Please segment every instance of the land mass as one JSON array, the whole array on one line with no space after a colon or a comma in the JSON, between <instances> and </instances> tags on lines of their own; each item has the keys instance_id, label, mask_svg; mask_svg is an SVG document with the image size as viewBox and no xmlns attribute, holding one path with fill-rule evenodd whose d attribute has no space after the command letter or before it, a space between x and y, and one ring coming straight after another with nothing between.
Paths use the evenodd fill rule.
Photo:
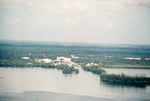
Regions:
<instances>
[{"instance_id":1,"label":"land mass","mask_svg":"<svg viewBox=\"0 0 150 101\"><path fill-rule=\"evenodd\" d=\"M122 68L145 69L150 69L150 46L146 45L110 45L90 44L75 44L57 43L28 42L8 41L0 41L0 67L37 67L50 68L54 68L61 69L64 74L78 74L80 70L73 68L76 66L82 67L84 70L92 72L96 74L103 75L101 74L106 73L106 71L101 69L102 68Z\"/></svg>"},{"instance_id":2,"label":"land mass","mask_svg":"<svg viewBox=\"0 0 150 101\"><path fill-rule=\"evenodd\" d=\"M127 76L122 73L123 74L118 75L114 74L103 74L100 76L101 80L102 81L112 84L123 85L138 86L143 86L150 85L150 78L149 77L141 76Z\"/></svg>"},{"instance_id":3,"label":"land mass","mask_svg":"<svg viewBox=\"0 0 150 101\"><path fill-rule=\"evenodd\" d=\"M86 65L90 66L95 65L99 67L106 68L111 68L109 67L116 68L114 67L129 68L135 68L133 67L140 68L149 68L150 66L150 46L146 45L112 45L92 44L79 44L71 43L73 44L61 43L53 43L43 42L45 43L40 42L36 42L8 41L0 41L0 66L7 67L11 66L16 67L37 67L39 66L46 67L50 66L51 63L37 62L38 60L43 59L49 59L54 60L58 57L64 57L71 58L71 61L77 64L77 65L86 66ZM28 56L28 59L24 59L27 58ZM74 57L71 56L73 55ZM34 60L36 59L37 61Z\"/></svg>"}]
</instances>

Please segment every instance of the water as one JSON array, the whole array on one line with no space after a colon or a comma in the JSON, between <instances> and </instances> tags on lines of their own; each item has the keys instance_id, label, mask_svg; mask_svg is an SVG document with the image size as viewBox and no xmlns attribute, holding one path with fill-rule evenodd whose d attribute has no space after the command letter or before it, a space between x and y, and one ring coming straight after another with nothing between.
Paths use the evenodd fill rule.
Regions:
<instances>
[{"instance_id":1,"label":"water","mask_svg":"<svg viewBox=\"0 0 150 101\"><path fill-rule=\"evenodd\" d=\"M111 73L119 74L124 73L126 75L133 76L137 75L140 76L141 74L147 76L145 77L150 77L150 70L148 69L125 69L119 68L121 69L113 68L115 69L109 68L105 69L107 68L102 68L107 71L108 74L113 74Z\"/></svg>"},{"instance_id":2,"label":"water","mask_svg":"<svg viewBox=\"0 0 150 101\"><path fill-rule=\"evenodd\" d=\"M80 73L76 74L64 75L61 70L53 69L48 69L37 67L39 68L0 68L0 94L11 93L21 93L27 91L33 91L52 92L65 94L82 95L101 98L106 98L114 100L135 100L139 101L141 99L146 100L150 100L150 86L147 86L143 88L136 87L122 86L116 86L100 82L100 78L99 75L94 74L90 72L87 72L79 68ZM146 73L147 76L150 76L150 70L146 69L142 70L138 69L131 69L129 70L129 74L140 73ZM112 70L113 73L121 73L119 72L127 73L128 69L106 69L106 70L109 74Z\"/></svg>"}]
</instances>

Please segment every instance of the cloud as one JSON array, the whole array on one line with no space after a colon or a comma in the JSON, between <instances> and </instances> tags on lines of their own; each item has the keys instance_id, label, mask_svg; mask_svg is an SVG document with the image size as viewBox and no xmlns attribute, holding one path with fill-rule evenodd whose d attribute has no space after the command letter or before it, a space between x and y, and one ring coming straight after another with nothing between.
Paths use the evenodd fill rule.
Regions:
<instances>
[{"instance_id":1,"label":"cloud","mask_svg":"<svg viewBox=\"0 0 150 101\"><path fill-rule=\"evenodd\" d=\"M110 11L119 11L123 10L123 5L120 5L122 4L116 1L114 1L110 0L112 1L107 1L103 2L105 8Z\"/></svg>"},{"instance_id":2,"label":"cloud","mask_svg":"<svg viewBox=\"0 0 150 101\"><path fill-rule=\"evenodd\" d=\"M27 7L35 6L36 5L36 1L34 0L0 0L0 3L7 4L5 3L14 4L18 4L23 5Z\"/></svg>"},{"instance_id":3,"label":"cloud","mask_svg":"<svg viewBox=\"0 0 150 101\"><path fill-rule=\"evenodd\" d=\"M133 5L131 6L136 5L138 4L137 0L136 1L134 0L123 0L122 2L127 5L129 6Z\"/></svg>"},{"instance_id":4,"label":"cloud","mask_svg":"<svg viewBox=\"0 0 150 101\"><path fill-rule=\"evenodd\" d=\"M139 0L140 3L149 4L150 4L150 0Z\"/></svg>"},{"instance_id":5,"label":"cloud","mask_svg":"<svg viewBox=\"0 0 150 101\"><path fill-rule=\"evenodd\" d=\"M76 24L76 21L70 18L67 18L66 21L67 24Z\"/></svg>"},{"instance_id":6,"label":"cloud","mask_svg":"<svg viewBox=\"0 0 150 101\"><path fill-rule=\"evenodd\" d=\"M150 4L150 0L123 0L123 2L127 3L129 5L133 5L146 4Z\"/></svg>"},{"instance_id":7,"label":"cloud","mask_svg":"<svg viewBox=\"0 0 150 101\"><path fill-rule=\"evenodd\" d=\"M17 3L21 2L21 0L0 0L0 3Z\"/></svg>"},{"instance_id":8,"label":"cloud","mask_svg":"<svg viewBox=\"0 0 150 101\"><path fill-rule=\"evenodd\" d=\"M72 11L79 12L83 12L87 10L88 10L89 6L87 5L85 1L81 0L82 1L74 1L74 2L67 0L65 0L62 4L62 8L67 11Z\"/></svg>"},{"instance_id":9,"label":"cloud","mask_svg":"<svg viewBox=\"0 0 150 101\"><path fill-rule=\"evenodd\" d=\"M118 25L117 22L111 21L109 22L105 25L106 30L107 29L110 29L114 28Z\"/></svg>"},{"instance_id":10,"label":"cloud","mask_svg":"<svg viewBox=\"0 0 150 101\"><path fill-rule=\"evenodd\" d=\"M104 11L111 12L115 12L124 10L124 6L122 2L117 0L92 0L94 1L90 1L89 3L92 9L93 8L96 10Z\"/></svg>"},{"instance_id":11,"label":"cloud","mask_svg":"<svg viewBox=\"0 0 150 101\"><path fill-rule=\"evenodd\" d=\"M48 4L44 4L36 6L39 8L37 9L39 9L47 11L53 10L54 8L52 5Z\"/></svg>"},{"instance_id":12,"label":"cloud","mask_svg":"<svg viewBox=\"0 0 150 101\"><path fill-rule=\"evenodd\" d=\"M59 2L53 1L49 1L45 0L41 1L31 0L0 0L0 3L6 4L10 3L8 4L16 4L24 6L25 10L27 8L29 9L41 11L43 10L44 11L49 11L54 14L61 14L65 12L66 13L72 12L75 13L73 12L77 13L81 13L89 9L89 5L87 4L88 2L84 0L72 0L74 1L70 0L72 1L68 0L63 0ZM6 6L5 7L6 9Z\"/></svg>"},{"instance_id":13,"label":"cloud","mask_svg":"<svg viewBox=\"0 0 150 101\"><path fill-rule=\"evenodd\" d=\"M15 24L20 22L20 19L18 18L14 18L12 19L8 19L7 18L6 23L11 24Z\"/></svg>"},{"instance_id":14,"label":"cloud","mask_svg":"<svg viewBox=\"0 0 150 101\"><path fill-rule=\"evenodd\" d=\"M37 3L33 0L28 1L22 2L24 5L29 6L35 6Z\"/></svg>"},{"instance_id":15,"label":"cloud","mask_svg":"<svg viewBox=\"0 0 150 101\"><path fill-rule=\"evenodd\" d=\"M150 0L92 0L94 1L90 1L90 3L89 3L91 7L89 8L94 8L96 10L108 12L121 12L127 9L129 10L130 8L130 10L133 9L138 10L143 8L144 7L149 7L150 5Z\"/></svg>"}]
</instances>

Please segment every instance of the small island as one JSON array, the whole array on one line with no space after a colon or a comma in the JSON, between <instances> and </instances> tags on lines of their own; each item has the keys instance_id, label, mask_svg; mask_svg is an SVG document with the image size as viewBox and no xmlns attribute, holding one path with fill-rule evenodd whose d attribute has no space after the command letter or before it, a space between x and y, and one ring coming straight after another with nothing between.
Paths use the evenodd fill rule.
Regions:
<instances>
[{"instance_id":1,"label":"small island","mask_svg":"<svg viewBox=\"0 0 150 101\"><path fill-rule=\"evenodd\" d=\"M98 66L94 66L90 67L92 66L87 67L89 66L85 66L82 68L86 71L89 71L95 74L97 74L101 75L102 73L106 73L106 71L97 67Z\"/></svg>"},{"instance_id":2,"label":"small island","mask_svg":"<svg viewBox=\"0 0 150 101\"><path fill-rule=\"evenodd\" d=\"M64 68L62 72L65 74L78 74L79 72L79 70L78 69L74 69L74 67L70 67L72 68Z\"/></svg>"},{"instance_id":3,"label":"small island","mask_svg":"<svg viewBox=\"0 0 150 101\"><path fill-rule=\"evenodd\" d=\"M150 85L150 78L149 77L141 76L126 76L125 74L121 73L121 75L113 74L104 74L100 75L101 81L111 84L123 85L136 86L143 86Z\"/></svg>"},{"instance_id":4,"label":"small island","mask_svg":"<svg viewBox=\"0 0 150 101\"><path fill-rule=\"evenodd\" d=\"M150 85L150 77L145 77L145 75L135 76L128 76L122 73L120 75L118 74L107 74L105 70L102 69L97 66L95 65L97 64L92 63L92 65L88 65L83 67L83 68L85 71L89 71L95 74L96 74L100 75L101 81L104 82L108 83L109 84L119 85L134 86L143 86Z\"/></svg>"},{"instance_id":5,"label":"small island","mask_svg":"<svg viewBox=\"0 0 150 101\"><path fill-rule=\"evenodd\" d=\"M56 68L62 70L62 73L67 74L78 74L79 72L79 70L74 68L73 66L71 67L70 67L67 65L59 65L55 66Z\"/></svg>"}]
</instances>

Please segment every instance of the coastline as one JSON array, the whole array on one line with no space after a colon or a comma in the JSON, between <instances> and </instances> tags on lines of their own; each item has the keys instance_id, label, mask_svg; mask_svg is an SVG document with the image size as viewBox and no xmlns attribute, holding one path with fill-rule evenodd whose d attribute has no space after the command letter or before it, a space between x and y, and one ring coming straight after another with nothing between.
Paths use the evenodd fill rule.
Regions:
<instances>
[{"instance_id":1,"label":"coastline","mask_svg":"<svg viewBox=\"0 0 150 101\"><path fill-rule=\"evenodd\" d=\"M115 100L111 99L101 98L89 96L77 95L70 94L56 93L52 92L38 91L24 91L26 92L18 93L0 93L0 101L116 101L116 98Z\"/></svg>"},{"instance_id":2,"label":"coastline","mask_svg":"<svg viewBox=\"0 0 150 101\"><path fill-rule=\"evenodd\" d=\"M150 101L147 99L112 99L102 98L89 96L79 95L68 94L58 93L51 92L39 91L24 91L26 92L18 93L0 93L0 101Z\"/></svg>"}]
</instances>

